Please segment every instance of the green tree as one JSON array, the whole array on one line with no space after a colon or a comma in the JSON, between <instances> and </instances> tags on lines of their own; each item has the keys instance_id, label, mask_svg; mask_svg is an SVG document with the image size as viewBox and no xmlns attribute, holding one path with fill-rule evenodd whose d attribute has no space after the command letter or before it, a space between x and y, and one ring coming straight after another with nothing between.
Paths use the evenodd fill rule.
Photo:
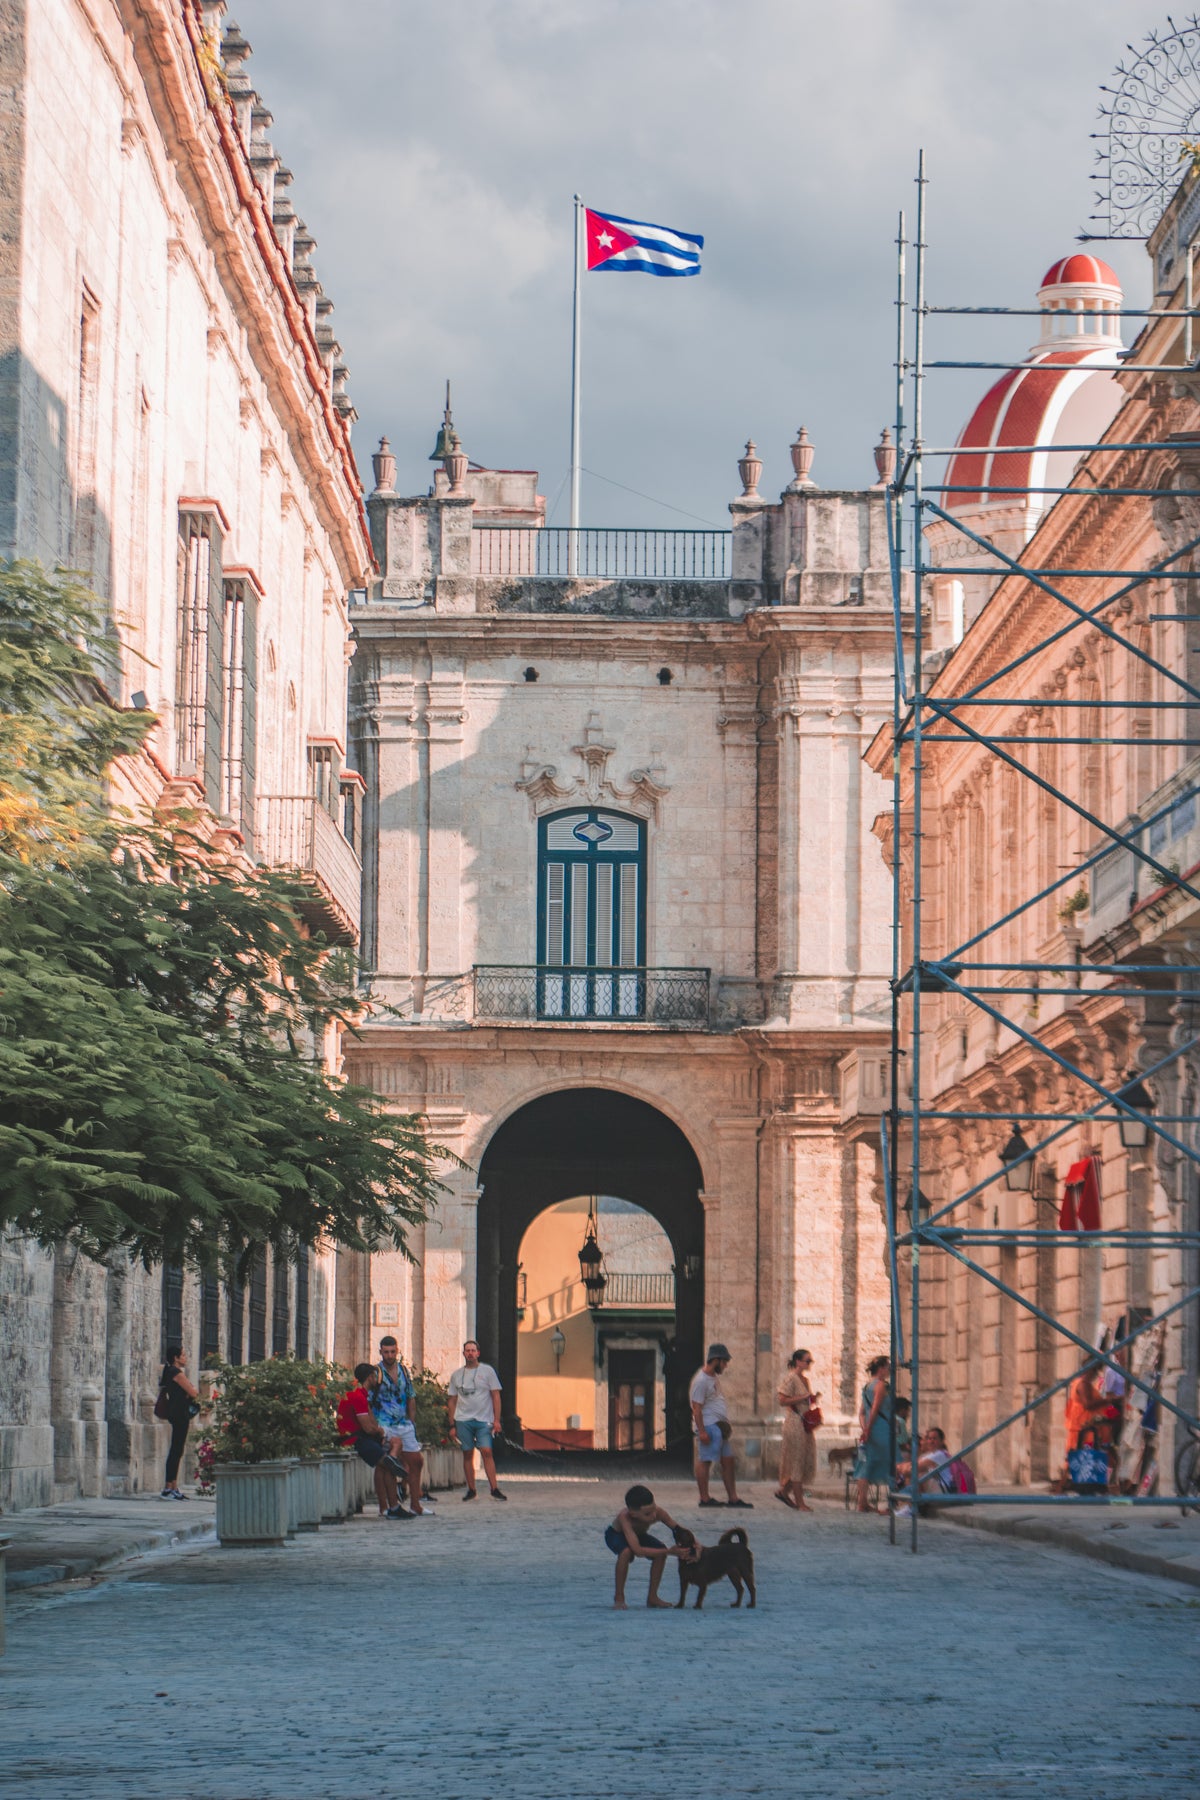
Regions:
<instances>
[{"instance_id":1,"label":"green tree","mask_svg":"<svg viewBox=\"0 0 1200 1800\"><path fill-rule=\"evenodd\" d=\"M152 720L112 708L97 680L90 643L103 626L98 604L72 581L20 564L0 569L0 753L18 751L0 777L0 1223L48 1246L69 1241L95 1257L122 1248L149 1265L161 1259L243 1269L260 1245L285 1251L330 1242L357 1249L405 1248L407 1228L427 1217L441 1185L434 1171L440 1156L419 1117L388 1114L372 1092L330 1079L322 1064L322 1048L332 1027L354 1031L363 1011L352 957L307 932L300 917L304 888L283 873L220 866L187 832L159 833L107 814L103 778L115 755L133 753Z\"/></svg>"}]
</instances>

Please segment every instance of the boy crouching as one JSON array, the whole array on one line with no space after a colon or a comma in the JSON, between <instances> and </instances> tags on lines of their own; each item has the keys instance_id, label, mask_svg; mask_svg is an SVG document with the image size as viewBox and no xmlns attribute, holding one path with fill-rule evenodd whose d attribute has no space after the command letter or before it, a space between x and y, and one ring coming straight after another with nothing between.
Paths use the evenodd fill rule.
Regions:
<instances>
[{"instance_id":1,"label":"boy crouching","mask_svg":"<svg viewBox=\"0 0 1200 1800\"><path fill-rule=\"evenodd\" d=\"M652 1492L644 1486L638 1485L627 1490L624 1507L604 1533L605 1543L617 1558L615 1582L614 1608L626 1610L625 1589L629 1569L634 1557L648 1557L651 1562L649 1589L646 1603L648 1607L669 1608L670 1604L657 1597L668 1556L676 1555L691 1559L697 1554L693 1549L668 1546L649 1532L651 1526L659 1522L676 1532L680 1529L667 1512L656 1504Z\"/></svg>"}]
</instances>

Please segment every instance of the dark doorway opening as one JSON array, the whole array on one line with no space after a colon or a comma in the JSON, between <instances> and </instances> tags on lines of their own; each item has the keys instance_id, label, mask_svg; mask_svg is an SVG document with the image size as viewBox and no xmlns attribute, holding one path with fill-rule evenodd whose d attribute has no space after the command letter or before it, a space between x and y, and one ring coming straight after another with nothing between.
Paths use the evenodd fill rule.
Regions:
<instances>
[{"instance_id":1,"label":"dark doorway opening","mask_svg":"<svg viewBox=\"0 0 1200 1800\"><path fill-rule=\"evenodd\" d=\"M517 1381L518 1271L521 1241L528 1226L546 1209L581 1193L618 1194L654 1217L670 1239L675 1263L675 1335L663 1353L667 1447L687 1446L690 1428L687 1385L703 1356L704 1216L699 1196L704 1179L695 1153L679 1128L649 1104L610 1090L584 1088L563 1091L530 1102L498 1128L482 1158L479 1174L476 1331L487 1359L494 1362L506 1393L505 1428L520 1442L521 1420L512 1410Z\"/></svg>"}]
</instances>

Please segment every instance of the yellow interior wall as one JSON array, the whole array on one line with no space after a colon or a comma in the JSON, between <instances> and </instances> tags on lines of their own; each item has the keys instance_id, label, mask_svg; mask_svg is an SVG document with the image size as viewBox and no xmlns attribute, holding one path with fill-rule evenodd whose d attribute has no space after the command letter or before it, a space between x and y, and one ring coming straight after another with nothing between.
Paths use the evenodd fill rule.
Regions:
<instances>
[{"instance_id":1,"label":"yellow interior wall","mask_svg":"<svg viewBox=\"0 0 1200 1800\"><path fill-rule=\"evenodd\" d=\"M581 1430L595 1430L596 1387L594 1361L595 1330L579 1274L578 1253L584 1238L588 1206L587 1198L568 1201L540 1215L528 1229L522 1241L520 1255L526 1297L524 1318L518 1324L518 1377L517 1410L524 1426L536 1430L563 1431L570 1416L578 1413ZM550 1341L557 1325L567 1343L558 1370Z\"/></svg>"}]
</instances>

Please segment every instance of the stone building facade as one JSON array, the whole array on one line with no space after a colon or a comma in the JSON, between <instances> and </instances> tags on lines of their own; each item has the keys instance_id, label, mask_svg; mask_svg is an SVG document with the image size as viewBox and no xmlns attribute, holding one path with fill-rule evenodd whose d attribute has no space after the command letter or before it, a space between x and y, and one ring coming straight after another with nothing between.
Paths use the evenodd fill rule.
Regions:
<instances>
[{"instance_id":1,"label":"stone building facade","mask_svg":"<svg viewBox=\"0 0 1200 1800\"><path fill-rule=\"evenodd\" d=\"M1063 494L1023 533L1005 496L992 509L1007 550L1033 570L1165 570L1146 583L1056 575L1052 584L1083 609L1116 595L1094 622L1077 626L1044 584L1017 572L995 585L947 660L931 659L926 687L934 700L975 693L971 730L1007 741L998 749L966 737L923 744L921 956L995 968L963 979L998 984L991 1002L1018 1026L1108 1088L1169 1059L1148 1081L1156 1113L1193 1150L1200 1075L1195 1049L1194 982L1163 979L1160 993L1137 999L1120 994L1119 965L1168 969L1200 962L1200 903L1169 872L1193 886L1200 861L1194 716L1186 707L1195 680L1200 388L1179 317L1151 317L1116 380L1123 394L1077 493ZM980 1247L975 1253L992 1274L1061 1320L1089 1344L1170 1306L1198 1283L1195 1248L1083 1242L1073 1231L1055 1235L1068 1169L1094 1155L1104 1230L1198 1230L1196 1163L1160 1138L1126 1149L1117 1121L1087 1122L1097 1092L976 1006L951 993L923 994L921 1073L924 1110L975 1115L951 1121L930 1116L922 1127L921 1190L934 1208L981 1184L946 1225L1048 1232L1048 1240ZM950 1258L922 1255L922 1413L960 1443L975 1438L1080 1365L1077 1347ZM975 1461L986 1481L1048 1480L1063 1466L1065 1430L1061 1396L982 1446ZM1200 189L1190 176L1151 239L1156 291L1165 309L1183 308L1184 265L1200 220ZM1171 1401L1195 1414L1200 1353L1200 1310L1193 1301L1166 1322L1162 1388ZM1014 1192L996 1178L1014 1112L1031 1144L1065 1127L1036 1158L1030 1193ZM912 748L905 748L899 854L906 918L912 919ZM1169 874L1155 873L1123 847L1109 850L1095 820L1132 831ZM1167 1485L1176 1423L1164 1412L1160 1454ZM868 761L881 773L892 764L891 731L873 745ZM938 527L942 560L955 557L947 527ZM987 489L973 498L986 535ZM879 824L890 854L891 814ZM1133 655L1107 626L1158 666ZM1023 904L1057 881L1056 892ZM1065 977L1047 965L1076 965ZM1004 760L1013 755L1037 780Z\"/></svg>"},{"instance_id":2,"label":"stone building facade","mask_svg":"<svg viewBox=\"0 0 1200 1800\"><path fill-rule=\"evenodd\" d=\"M397 493L394 460L382 444L367 505L380 576L355 617L350 730L366 785L367 872L364 953L377 1006L347 1064L400 1110L421 1110L465 1165L417 1243L417 1263L375 1257L363 1296L373 1325L392 1324L415 1362L449 1370L467 1331L478 1335L505 1382L510 1423L523 1414L517 1374L517 1268L522 1233L547 1209L582 1194L612 1195L650 1211L670 1237L676 1278L675 1335L665 1371L667 1436L686 1431L686 1382L712 1337L733 1349L727 1389L753 1458L769 1436L782 1360L799 1340L815 1351L829 1420L850 1419L863 1355L887 1343L886 1286L879 1196L872 1154L842 1130L842 1082L879 1063L887 1028L890 892L870 831L886 790L861 758L892 702L892 621L883 487L826 493L811 480L812 449L803 435L792 450L797 479L770 505L756 493L761 464L748 446L729 545L667 532L618 549L579 539L576 556L544 525L535 475L472 469L455 438L428 495Z\"/></svg>"},{"instance_id":3,"label":"stone building facade","mask_svg":"<svg viewBox=\"0 0 1200 1800\"><path fill-rule=\"evenodd\" d=\"M0 13L3 112L0 253L0 552L81 568L112 609L109 685L118 704L148 704L159 718L146 755L120 770L117 799L150 809L196 808L214 839L239 856L304 872L323 924L345 942L357 940L361 869L355 839L361 781L345 768L349 592L364 583L372 561L349 436L353 415L328 301L310 264L314 242L288 197L290 178L268 140L271 121L245 70L250 49L215 0L4 0ZM180 1337L194 1362L211 1349L245 1358L277 1348L333 1345L337 1299L333 1258L258 1269L244 1294L170 1270L154 1273L0 1243L0 1507L157 1486L161 1431L150 1419L164 1340Z\"/></svg>"}]
</instances>

